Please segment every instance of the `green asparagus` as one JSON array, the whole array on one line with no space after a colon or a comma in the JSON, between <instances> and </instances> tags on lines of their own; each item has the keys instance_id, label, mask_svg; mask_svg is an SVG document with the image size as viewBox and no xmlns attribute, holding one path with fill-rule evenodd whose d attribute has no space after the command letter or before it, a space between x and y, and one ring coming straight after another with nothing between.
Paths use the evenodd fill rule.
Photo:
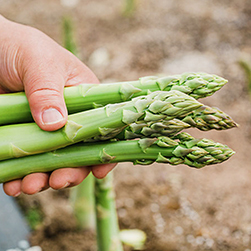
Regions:
<instances>
[{"instance_id":1,"label":"green asparagus","mask_svg":"<svg viewBox=\"0 0 251 251\"><path fill-rule=\"evenodd\" d=\"M95 208L94 197L94 177L92 174L88 174L90 175L81 183L77 186L72 187L70 190L70 196L69 198L74 211L74 215L76 219L77 225L78 228L82 230L93 229L91 230L95 229L95 213L94 206Z\"/></svg>"},{"instance_id":2,"label":"green asparagus","mask_svg":"<svg viewBox=\"0 0 251 251\"><path fill-rule=\"evenodd\" d=\"M50 172L56 169L67 167L87 166L105 163L130 162L137 164L151 164L155 161L159 163L165 163L173 165L184 164L191 167L200 168L209 165L220 163L226 160L234 154L234 151L225 145L206 139L196 139L187 133L183 132L171 138L167 137L147 138L136 140L109 141L90 143L80 143L50 152L33 155L22 158L5 160L0 162L0 182L2 183L11 180L21 178L28 174L38 172Z\"/></svg>"},{"instance_id":3,"label":"green asparagus","mask_svg":"<svg viewBox=\"0 0 251 251\"><path fill-rule=\"evenodd\" d=\"M98 251L121 251L123 250L121 242L119 238L119 228L115 202L115 194L113 188L113 173L109 173L104 179L95 179L95 190L96 212L97 238Z\"/></svg>"},{"instance_id":4,"label":"green asparagus","mask_svg":"<svg viewBox=\"0 0 251 251\"><path fill-rule=\"evenodd\" d=\"M105 84L82 84L78 86L66 87L64 91L64 95L69 114L75 113L105 105L111 103L117 103L127 101L135 97L150 94L148 92L177 90L187 94L197 99L212 95L215 92L227 83L227 80L218 76L205 73L182 73L184 74L162 77L150 76L141 78L137 81L133 81ZM0 121L0 125L5 125L5 124L30 122L32 119L28 102L24 92L19 93L5 94L0 94L0 108L1 114Z\"/></svg>"},{"instance_id":5,"label":"green asparagus","mask_svg":"<svg viewBox=\"0 0 251 251\"><path fill-rule=\"evenodd\" d=\"M145 96L139 97L127 102L108 105L107 106L70 115L68 120L65 126L57 131L51 132L41 130L35 123L9 125L0 127L0 160L25 156L53 150L91 138L101 134L105 137L109 134L113 133L117 133L131 123L138 121L156 121L162 119L172 119L176 117L184 116L193 110L198 108L203 105L191 97L178 91L170 91L168 92L155 92Z\"/></svg>"},{"instance_id":6,"label":"green asparagus","mask_svg":"<svg viewBox=\"0 0 251 251\"><path fill-rule=\"evenodd\" d=\"M188 114L183 118L177 119L177 118L170 120L153 121L149 122L133 123L124 129L117 137L119 139L129 139L147 137L172 136L178 133L184 129L194 127L199 129L205 131L213 129L220 130L229 129L237 126L237 123L233 121L231 117L219 109L204 105ZM96 137L96 140L102 140L102 137Z\"/></svg>"}]
</instances>

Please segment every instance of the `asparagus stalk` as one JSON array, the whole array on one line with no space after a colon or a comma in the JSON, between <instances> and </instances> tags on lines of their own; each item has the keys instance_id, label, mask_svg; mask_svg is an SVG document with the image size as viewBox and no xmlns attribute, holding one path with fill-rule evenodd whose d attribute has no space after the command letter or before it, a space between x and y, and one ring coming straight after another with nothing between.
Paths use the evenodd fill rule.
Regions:
<instances>
[{"instance_id":1,"label":"asparagus stalk","mask_svg":"<svg viewBox=\"0 0 251 251\"><path fill-rule=\"evenodd\" d=\"M50 152L48 152L17 159L11 159L0 162L0 183L2 183L23 177L28 174L38 172L50 172L57 169L67 167L74 167L94 165L105 163L132 162L136 164L151 164L155 162L161 163L165 163L173 165L184 164L191 167L200 168L206 165L218 164L226 160L234 154L234 151L225 145L213 141L208 139L196 139L187 133L183 132L172 138L167 137L147 138L136 140L109 141L90 143L80 143Z\"/></svg>"},{"instance_id":2,"label":"asparagus stalk","mask_svg":"<svg viewBox=\"0 0 251 251\"><path fill-rule=\"evenodd\" d=\"M207 131L212 129L219 130L223 130L232 128L237 126L237 123L233 121L231 117L219 109L215 107L211 107L204 105L188 114L184 118L168 120L145 122L147 123L133 123L124 129L117 137L119 139L129 139L147 137L172 136L178 133L184 129L194 127L204 131ZM99 139L102 140L102 138Z\"/></svg>"},{"instance_id":3,"label":"asparagus stalk","mask_svg":"<svg viewBox=\"0 0 251 251\"><path fill-rule=\"evenodd\" d=\"M126 17L131 17L135 11L136 7L136 5L135 0L124 0L123 16L124 15Z\"/></svg>"},{"instance_id":4,"label":"asparagus stalk","mask_svg":"<svg viewBox=\"0 0 251 251\"><path fill-rule=\"evenodd\" d=\"M251 57L246 55L244 57L239 60L239 64L243 69L246 75L247 85L249 94L251 94Z\"/></svg>"},{"instance_id":5,"label":"asparagus stalk","mask_svg":"<svg viewBox=\"0 0 251 251\"><path fill-rule=\"evenodd\" d=\"M193 110L203 105L191 97L178 91L171 91L169 92L155 92L143 97L139 97L127 102L117 104L107 105L107 106L70 115L68 120L65 126L57 131L51 132L41 130L35 123L14 125L9 125L0 127L0 160L25 156L53 150L91 138L101 134L105 137L111 133L116 134L130 124L137 121L156 121L162 119L172 119L176 117L184 116Z\"/></svg>"},{"instance_id":6,"label":"asparagus stalk","mask_svg":"<svg viewBox=\"0 0 251 251\"><path fill-rule=\"evenodd\" d=\"M95 211L94 206L95 208L94 195L94 177L91 173L82 183L77 186L71 188L70 193L70 199L72 206L74 210L74 214L76 218L78 227L80 229L86 230L87 229L95 229Z\"/></svg>"},{"instance_id":7,"label":"asparagus stalk","mask_svg":"<svg viewBox=\"0 0 251 251\"><path fill-rule=\"evenodd\" d=\"M111 103L117 103L130 100L135 97L150 94L148 92L177 90L187 94L197 99L212 95L215 92L227 83L228 81L218 76L205 73L182 73L184 74L162 77L150 76L141 78L137 81L122 82L106 84L82 84L78 86L66 87L64 91L64 95L69 114L91 109ZM1 114L0 121L0 125L23 122L30 122L32 119L28 102L24 92L19 93L5 94L0 95L0 108Z\"/></svg>"},{"instance_id":8,"label":"asparagus stalk","mask_svg":"<svg viewBox=\"0 0 251 251\"><path fill-rule=\"evenodd\" d=\"M123 250L121 242L119 236L119 231L118 220L116 211L115 198L115 194L113 188L113 173L111 172L103 179L95 179L95 189L96 211L97 238L98 250L101 251L121 251Z\"/></svg>"}]
</instances>

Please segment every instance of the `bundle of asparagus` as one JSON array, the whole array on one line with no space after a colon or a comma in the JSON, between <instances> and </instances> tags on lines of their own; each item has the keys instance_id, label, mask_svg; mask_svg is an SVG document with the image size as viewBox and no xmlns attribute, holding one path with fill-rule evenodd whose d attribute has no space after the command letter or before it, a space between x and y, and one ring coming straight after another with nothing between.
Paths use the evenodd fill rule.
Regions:
<instances>
[{"instance_id":1,"label":"bundle of asparagus","mask_svg":"<svg viewBox=\"0 0 251 251\"><path fill-rule=\"evenodd\" d=\"M139 164L150 164L155 161L174 165L183 164L198 168L208 165L222 162L228 159L234 152L226 146L206 139L195 139L186 133L178 133L186 128L195 127L201 130L208 130L212 129L221 130L235 127L236 123L226 114L218 109L206 106L196 100L211 95L222 87L227 81L219 76L203 73L185 73L180 75L161 77L145 77L137 81L108 84L85 84L78 86L65 88L65 99L70 115L66 124L62 129L52 132L42 131L34 122L24 123L31 119L28 103L24 93L0 95L1 126L0 131L1 140L0 145L0 183L23 177L29 173L38 172L46 172L65 167L73 167L113 162L122 162L129 161ZM6 99L10 100L6 106Z\"/></svg>"}]
</instances>

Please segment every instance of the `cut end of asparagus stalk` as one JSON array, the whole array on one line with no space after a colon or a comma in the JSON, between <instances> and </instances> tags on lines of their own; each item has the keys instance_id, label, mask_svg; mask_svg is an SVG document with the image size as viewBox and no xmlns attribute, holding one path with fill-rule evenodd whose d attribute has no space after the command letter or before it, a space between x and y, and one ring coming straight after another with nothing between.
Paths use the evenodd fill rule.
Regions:
<instances>
[{"instance_id":1,"label":"cut end of asparagus stalk","mask_svg":"<svg viewBox=\"0 0 251 251\"><path fill-rule=\"evenodd\" d=\"M135 250L143 250L147 239L147 237L146 233L141 230L137 229L124 229L120 231L119 236L122 243L131 247Z\"/></svg>"}]
</instances>

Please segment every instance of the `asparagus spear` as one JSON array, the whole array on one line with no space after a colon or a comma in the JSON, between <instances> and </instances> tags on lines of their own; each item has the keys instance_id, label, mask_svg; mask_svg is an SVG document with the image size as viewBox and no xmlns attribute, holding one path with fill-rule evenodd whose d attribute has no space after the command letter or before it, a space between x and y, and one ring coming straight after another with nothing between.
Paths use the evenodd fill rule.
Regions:
<instances>
[{"instance_id":1,"label":"asparagus spear","mask_svg":"<svg viewBox=\"0 0 251 251\"><path fill-rule=\"evenodd\" d=\"M92 174L88 174L90 175L81 183L77 186L72 187L70 191L70 198L69 198L73 208L77 223L79 229L84 230L91 229L95 229L95 213L94 206L95 208L94 197L94 177Z\"/></svg>"},{"instance_id":2,"label":"asparagus spear","mask_svg":"<svg viewBox=\"0 0 251 251\"><path fill-rule=\"evenodd\" d=\"M105 136L111 133L117 133L131 123L138 121L156 121L162 119L170 119L177 117L184 116L193 110L203 105L193 98L185 94L178 91L170 91L168 92L155 92L145 96L139 97L127 102L109 105L99 108L83 112L70 115L68 120L65 126L57 131L51 132L41 130L35 123L10 125L0 127L0 160L30 155L53 150L91 138L101 134Z\"/></svg>"},{"instance_id":3,"label":"asparagus spear","mask_svg":"<svg viewBox=\"0 0 251 251\"><path fill-rule=\"evenodd\" d=\"M184 129L194 127L204 131L207 131L212 129L221 130L229 129L237 126L237 123L233 121L231 117L219 109L215 107L211 107L203 105L189 114L182 118L178 119L176 118L171 120L153 121L149 122L133 123L124 129L117 137L119 139L129 139L147 137L172 136L178 133ZM96 139L102 140L102 137L96 137Z\"/></svg>"},{"instance_id":4,"label":"asparagus spear","mask_svg":"<svg viewBox=\"0 0 251 251\"><path fill-rule=\"evenodd\" d=\"M95 179L95 190L96 212L97 238L97 245L99 251L121 251L123 250L121 242L119 238L119 228L115 202L115 194L113 188L113 173L111 172L103 179Z\"/></svg>"},{"instance_id":5,"label":"asparagus spear","mask_svg":"<svg viewBox=\"0 0 251 251\"><path fill-rule=\"evenodd\" d=\"M184 164L191 167L200 168L209 165L220 163L226 160L234 154L234 151L225 145L213 141L208 139L196 139L187 133L183 132L172 138L167 137L147 138L136 140L109 141L90 143L80 143L50 152L33 155L22 158L5 160L0 162L0 183L6 182L15 179L21 178L28 174L38 172L49 172L59 168L85 166L105 163L132 162L136 164L151 164L154 162L171 164L172 165Z\"/></svg>"},{"instance_id":6,"label":"asparagus spear","mask_svg":"<svg viewBox=\"0 0 251 251\"><path fill-rule=\"evenodd\" d=\"M94 108L111 103L117 103L127 101L135 97L146 95L150 92L159 91L159 90L164 91L177 90L187 94L197 99L212 95L216 91L226 84L228 81L218 76L205 73L182 73L184 74L162 77L150 76L141 78L137 81L122 82L107 84L82 84L78 86L70 87L65 88L64 93L65 101L70 114ZM0 125L15 123L32 121L29 105L25 93L20 93L4 94L0 95L0 110L1 114L0 121Z\"/></svg>"}]
</instances>

